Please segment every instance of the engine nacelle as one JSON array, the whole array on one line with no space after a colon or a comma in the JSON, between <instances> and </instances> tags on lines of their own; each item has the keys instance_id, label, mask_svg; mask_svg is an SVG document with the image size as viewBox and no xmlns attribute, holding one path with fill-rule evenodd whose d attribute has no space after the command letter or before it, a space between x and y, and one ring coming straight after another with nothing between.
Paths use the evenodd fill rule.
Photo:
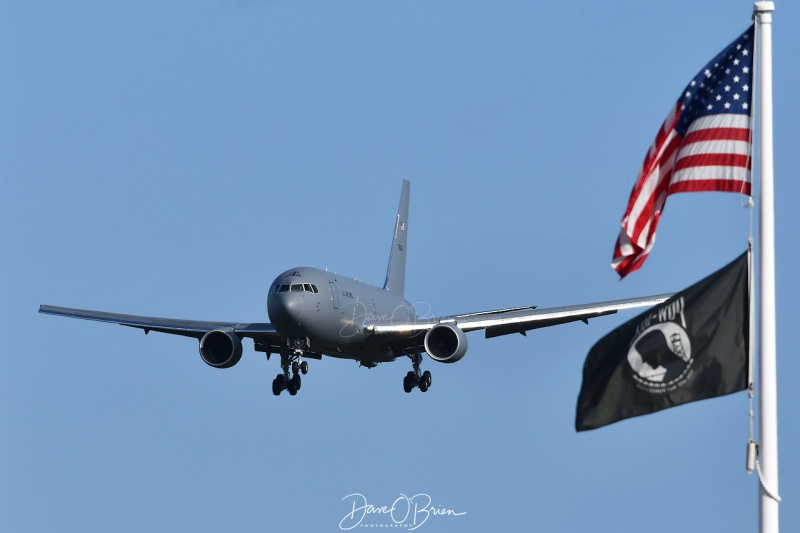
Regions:
<instances>
[{"instance_id":1,"label":"engine nacelle","mask_svg":"<svg viewBox=\"0 0 800 533\"><path fill-rule=\"evenodd\" d=\"M468 346L466 335L461 329L454 325L446 324L438 324L429 330L425 335L424 344L425 349L431 358L439 362L446 363L452 363L458 361L465 355Z\"/></svg>"},{"instance_id":2,"label":"engine nacelle","mask_svg":"<svg viewBox=\"0 0 800 533\"><path fill-rule=\"evenodd\" d=\"M210 331L204 335L200 341L199 351L204 362L210 366L217 368L228 368L234 366L241 358L243 350L241 339L233 332L219 329Z\"/></svg>"}]
</instances>

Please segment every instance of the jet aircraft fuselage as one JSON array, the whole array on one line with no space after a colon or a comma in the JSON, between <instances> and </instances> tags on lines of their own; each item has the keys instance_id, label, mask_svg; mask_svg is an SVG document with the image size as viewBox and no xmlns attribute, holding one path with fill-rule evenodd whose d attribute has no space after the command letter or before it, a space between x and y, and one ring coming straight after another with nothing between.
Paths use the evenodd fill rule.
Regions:
<instances>
[{"instance_id":1,"label":"jet aircraft fuselage","mask_svg":"<svg viewBox=\"0 0 800 533\"><path fill-rule=\"evenodd\" d=\"M286 271L277 277L270 287L268 297L268 312L271 323L279 334L288 338L306 338L311 351L334 357L356 359L366 366L395 360L397 355L383 343L374 341L365 331L365 324L377 325L408 324L417 321L417 315L412 304L400 295L370 284L311 267L298 267Z\"/></svg>"}]
</instances>

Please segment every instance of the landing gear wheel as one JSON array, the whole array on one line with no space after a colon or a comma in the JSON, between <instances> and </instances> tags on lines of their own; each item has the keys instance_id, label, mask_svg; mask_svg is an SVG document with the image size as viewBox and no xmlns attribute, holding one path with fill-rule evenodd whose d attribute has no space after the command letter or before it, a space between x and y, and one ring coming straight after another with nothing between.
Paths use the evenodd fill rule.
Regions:
<instances>
[{"instance_id":1,"label":"landing gear wheel","mask_svg":"<svg viewBox=\"0 0 800 533\"><path fill-rule=\"evenodd\" d=\"M428 383L424 378L420 380L419 384L419 388L422 393L427 392L428 388Z\"/></svg>"},{"instance_id":2,"label":"landing gear wheel","mask_svg":"<svg viewBox=\"0 0 800 533\"><path fill-rule=\"evenodd\" d=\"M301 378L299 374L295 374L292 379L291 381L293 384L296 391L299 391L301 387Z\"/></svg>"},{"instance_id":3,"label":"landing gear wheel","mask_svg":"<svg viewBox=\"0 0 800 533\"><path fill-rule=\"evenodd\" d=\"M426 389L430 387L432 383L432 376L430 372L426 370L423 374L421 380L425 382L426 384Z\"/></svg>"},{"instance_id":4,"label":"landing gear wheel","mask_svg":"<svg viewBox=\"0 0 800 533\"><path fill-rule=\"evenodd\" d=\"M289 394L293 396L297 394L297 388L294 380L289 380L288 385L288 390Z\"/></svg>"},{"instance_id":5,"label":"landing gear wheel","mask_svg":"<svg viewBox=\"0 0 800 533\"><path fill-rule=\"evenodd\" d=\"M308 363L305 361L303 361L300 365L300 369L302 374L304 374L304 375L308 373Z\"/></svg>"},{"instance_id":6,"label":"landing gear wheel","mask_svg":"<svg viewBox=\"0 0 800 533\"><path fill-rule=\"evenodd\" d=\"M291 365L292 372L293 374L297 374L299 370L299 365L297 361L293 361Z\"/></svg>"},{"instance_id":7,"label":"landing gear wheel","mask_svg":"<svg viewBox=\"0 0 800 533\"><path fill-rule=\"evenodd\" d=\"M276 378L272 383L272 391L275 396L279 396L283 390L283 386L282 381L280 381Z\"/></svg>"},{"instance_id":8,"label":"landing gear wheel","mask_svg":"<svg viewBox=\"0 0 800 533\"><path fill-rule=\"evenodd\" d=\"M406 375L403 380L403 385L404 391L409 394L412 390L414 386L413 381L413 373L409 371L409 375Z\"/></svg>"}]
</instances>

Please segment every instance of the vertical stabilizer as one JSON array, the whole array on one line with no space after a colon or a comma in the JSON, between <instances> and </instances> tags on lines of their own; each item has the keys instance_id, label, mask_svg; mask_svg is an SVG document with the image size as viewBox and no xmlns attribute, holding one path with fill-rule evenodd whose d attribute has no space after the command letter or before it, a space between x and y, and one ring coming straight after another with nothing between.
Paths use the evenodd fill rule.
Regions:
<instances>
[{"instance_id":1,"label":"vertical stabilizer","mask_svg":"<svg viewBox=\"0 0 800 533\"><path fill-rule=\"evenodd\" d=\"M400 202L398 209L395 228L384 287L384 289L401 295L403 294L405 277L407 244L408 226L408 219L410 184L409 180L403 180Z\"/></svg>"}]
</instances>

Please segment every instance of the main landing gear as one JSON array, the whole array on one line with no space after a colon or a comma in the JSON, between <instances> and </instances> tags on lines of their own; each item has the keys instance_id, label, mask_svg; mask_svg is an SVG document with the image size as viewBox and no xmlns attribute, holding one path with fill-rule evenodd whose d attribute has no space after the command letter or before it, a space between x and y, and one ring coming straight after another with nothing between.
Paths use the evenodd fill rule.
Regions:
<instances>
[{"instance_id":1,"label":"main landing gear","mask_svg":"<svg viewBox=\"0 0 800 533\"><path fill-rule=\"evenodd\" d=\"M303 353L308 346L306 339L290 339L290 344L291 348L283 349L281 355L281 365L283 373L277 375L272 384L272 391L275 396L279 396L283 390L288 390L289 394L293 396L297 394L301 387L301 379L300 374L308 374L308 362L302 360Z\"/></svg>"},{"instance_id":2,"label":"main landing gear","mask_svg":"<svg viewBox=\"0 0 800 533\"><path fill-rule=\"evenodd\" d=\"M432 381L432 377L429 371L420 372L420 366L422 358L418 350L415 354L408 354L412 361L413 370L408 372L403 381L403 388L406 393L410 393L415 387L419 387L421 392L427 392L431 385Z\"/></svg>"}]
</instances>

